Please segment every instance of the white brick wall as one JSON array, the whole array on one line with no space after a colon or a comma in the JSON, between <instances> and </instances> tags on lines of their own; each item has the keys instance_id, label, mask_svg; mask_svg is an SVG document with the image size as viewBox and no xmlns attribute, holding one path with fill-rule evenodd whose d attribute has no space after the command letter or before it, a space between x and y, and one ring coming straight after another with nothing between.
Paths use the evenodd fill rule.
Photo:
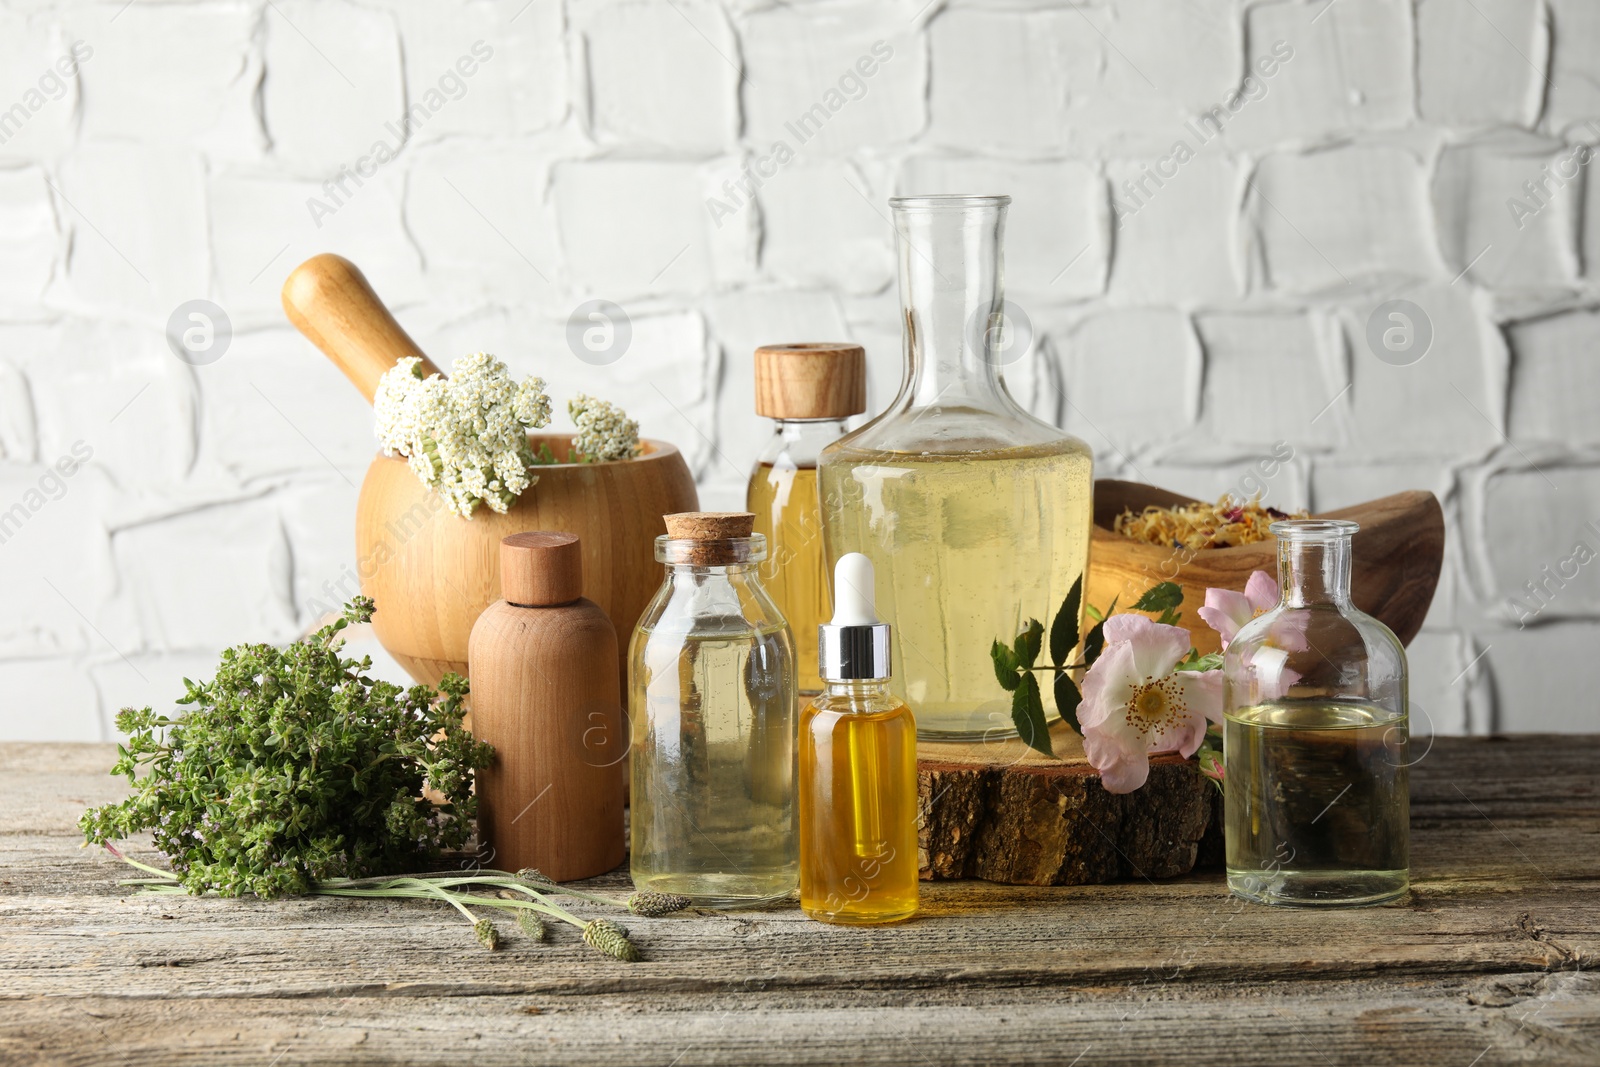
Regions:
<instances>
[{"instance_id":1,"label":"white brick wall","mask_svg":"<svg viewBox=\"0 0 1600 1067\"><path fill-rule=\"evenodd\" d=\"M323 249L356 259L436 359L486 347L566 394L583 388L616 399L693 458L708 506L734 506L766 428L751 412L749 351L760 342L853 337L869 347L871 404L885 404L898 384L900 358L888 195L940 191L1012 192L1008 292L1032 317L1040 345L1010 373L1021 401L1091 441L1102 471L1212 496L1236 485L1282 440L1295 452L1266 484L1274 503L1331 507L1413 486L1440 493L1452 538L1438 598L1412 654L1416 698L1442 732L1600 727L1600 420L1600 179L1585 157L1600 136L1600 9L1590 0L1086 0L1082 3L854 0L801 5L693 0L226 0L152 3L21 0L0 6L0 512L22 502L27 520L0 545L0 738L102 738L120 704L167 701L228 642L290 638L352 564L351 511L372 443L366 406L281 317L276 291L291 266ZM604 369L578 362L562 340L571 309L595 296L623 303L635 326L631 352ZM197 297L225 306L236 334L221 362L193 368L170 355L161 332L174 307ZM1421 307L1434 337L1426 357L1403 367L1378 360L1367 341L1372 309L1396 298Z\"/></svg>"}]
</instances>

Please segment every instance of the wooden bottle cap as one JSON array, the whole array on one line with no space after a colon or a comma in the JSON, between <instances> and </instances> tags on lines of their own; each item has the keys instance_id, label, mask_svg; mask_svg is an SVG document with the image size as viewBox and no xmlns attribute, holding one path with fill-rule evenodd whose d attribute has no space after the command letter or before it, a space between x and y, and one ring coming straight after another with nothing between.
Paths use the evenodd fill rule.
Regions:
<instances>
[{"instance_id":1,"label":"wooden bottle cap","mask_svg":"<svg viewBox=\"0 0 1600 1067\"><path fill-rule=\"evenodd\" d=\"M866 409L866 372L864 351L861 346L847 343L797 343L762 346L755 351L755 405L757 413L766 417L788 419L845 418Z\"/></svg>"},{"instance_id":2,"label":"wooden bottle cap","mask_svg":"<svg viewBox=\"0 0 1600 1067\"><path fill-rule=\"evenodd\" d=\"M551 531L527 531L507 536L501 540L501 590L503 599L512 604L522 606L551 606L569 603L581 598L583 590L581 546L578 537L570 533Z\"/></svg>"}]
</instances>

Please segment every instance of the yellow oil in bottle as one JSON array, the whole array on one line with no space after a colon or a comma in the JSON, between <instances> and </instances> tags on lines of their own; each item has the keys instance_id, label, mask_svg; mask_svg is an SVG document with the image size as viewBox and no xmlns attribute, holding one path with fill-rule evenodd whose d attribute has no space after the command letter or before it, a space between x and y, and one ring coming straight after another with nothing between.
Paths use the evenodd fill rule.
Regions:
<instances>
[{"instance_id":1,"label":"yellow oil in bottle","mask_svg":"<svg viewBox=\"0 0 1600 1067\"><path fill-rule=\"evenodd\" d=\"M1224 723L1226 864L1230 890L1249 900L1297 905L1374 903L1399 897L1409 886L1409 805L1406 713L1363 701L1285 700L1227 712Z\"/></svg>"},{"instance_id":2,"label":"yellow oil in bottle","mask_svg":"<svg viewBox=\"0 0 1600 1067\"><path fill-rule=\"evenodd\" d=\"M800 892L802 909L812 918L838 924L878 924L902 921L915 913L918 905L916 726L910 708L893 696L882 682L835 683L802 711L799 752Z\"/></svg>"},{"instance_id":3,"label":"yellow oil in bottle","mask_svg":"<svg viewBox=\"0 0 1600 1067\"><path fill-rule=\"evenodd\" d=\"M915 707L918 726L926 736L981 737L1010 729L1010 698L997 686L989 650L994 639L1011 639L1028 617L1050 619L1087 564L1092 504L1092 455L1083 443L1069 438L1043 445L939 454L862 450L843 442L825 454L820 485L830 560L852 551L867 554L878 570L878 603L883 617L893 619L894 690Z\"/></svg>"},{"instance_id":4,"label":"yellow oil in bottle","mask_svg":"<svg viewBox=\"0 0 1600 1067\"><path fill-rule=\"evenodd\" d=\"M817 626L829 618L830 610L821 526L816 467L782 460L777 463L761 462L748 483L746 510L755 515L755 531L767 537L768 556L760 566L762 583L789 623L796 640L798 685L801 693L816 693L824 687L818 673Z\"/></svg>"}]
</instances>

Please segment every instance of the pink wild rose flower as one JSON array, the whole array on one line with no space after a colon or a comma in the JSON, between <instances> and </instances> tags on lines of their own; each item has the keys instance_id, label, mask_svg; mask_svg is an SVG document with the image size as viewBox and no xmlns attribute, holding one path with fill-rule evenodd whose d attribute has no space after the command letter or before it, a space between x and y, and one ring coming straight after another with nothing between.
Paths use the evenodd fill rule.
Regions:
<instances>
[{"instance_id":1,"label":"pink wild rose flower","mask_svg":"<svg viewBox=\"0 0 1600 1067\"><path fill-rule=\"evenodd\" d=\"M1217 588L1207 588L1204 606L1197 609L1199 617L1220 635L1222 649L1226 648L1243 626L1276 606L1280 598L1279 584L1265 572L1258 570L1252 573L1243 593Z\"/></svg>"},{"instance_id":2,"label":"pink wild rose flower","mask_svg":"<svg viewBox=\"0 0 1600 1067\"><path fill-rule=\"evenodd\" d=\"M1157 623L1141 615L1119 614L1105 619L1105 649L1085 676L1079 716L1086 756L1101 776L1105 788L1112 793L1127 793L1139 789L1147 781L1151 753L1177 752L1188 758L1201 746L1209 721L1220 722L1222 714L1222 679L1220 669L1203 672L1174 670L1192 649L1189 633L1180 627Z\"/></svg>"},{"instance_id":3,"label":"pink wild rose flower","mask_svg":"<svg viewBox=\"0 0 1600 1067\"><path fill-rule=\"evenodd\" d=\"M1282 697L1300 678L1299 673L1287 666L1289 653L1304 651L1308 646L1305 632L1309 621L1304 612L1291 611L1280 617L1266 634L1266 643L1246 653L1241 662L1240 680L1247 680L1246 696L1253 702L1271 701ZM1198 609L1199 616L1219 634L1222 648L1227 649L1243 626L1276 607L1280 599L1280 586L1265 571L1253 571L1242 594L1227 589L1207 588L1205 606Z\"/></svg>"}]
</instances>

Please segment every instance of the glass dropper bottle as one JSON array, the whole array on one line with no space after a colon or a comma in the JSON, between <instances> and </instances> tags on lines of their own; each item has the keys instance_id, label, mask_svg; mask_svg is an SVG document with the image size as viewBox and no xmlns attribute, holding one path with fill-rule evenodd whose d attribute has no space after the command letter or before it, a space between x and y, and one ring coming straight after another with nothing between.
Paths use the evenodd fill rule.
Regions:
<instances>
[{"instance_id":1,"label":"glass dropper bottle","mask_svg":"<svg viewBox=\"0 0 1600 1067\"><path fill-rule=\"evenodd\" d=\"M800 892L802 909L812 918L831 923L864 925L896 922L911 917L918 907L916 725L911 709L890 691L890 627L877 618L874 599L874 572L871 560L858 552L842 555L834 571L834 613L832 621L819 627L821 673L827 688L802 711L799 734Z\"/></svg>"}]
</instances>

